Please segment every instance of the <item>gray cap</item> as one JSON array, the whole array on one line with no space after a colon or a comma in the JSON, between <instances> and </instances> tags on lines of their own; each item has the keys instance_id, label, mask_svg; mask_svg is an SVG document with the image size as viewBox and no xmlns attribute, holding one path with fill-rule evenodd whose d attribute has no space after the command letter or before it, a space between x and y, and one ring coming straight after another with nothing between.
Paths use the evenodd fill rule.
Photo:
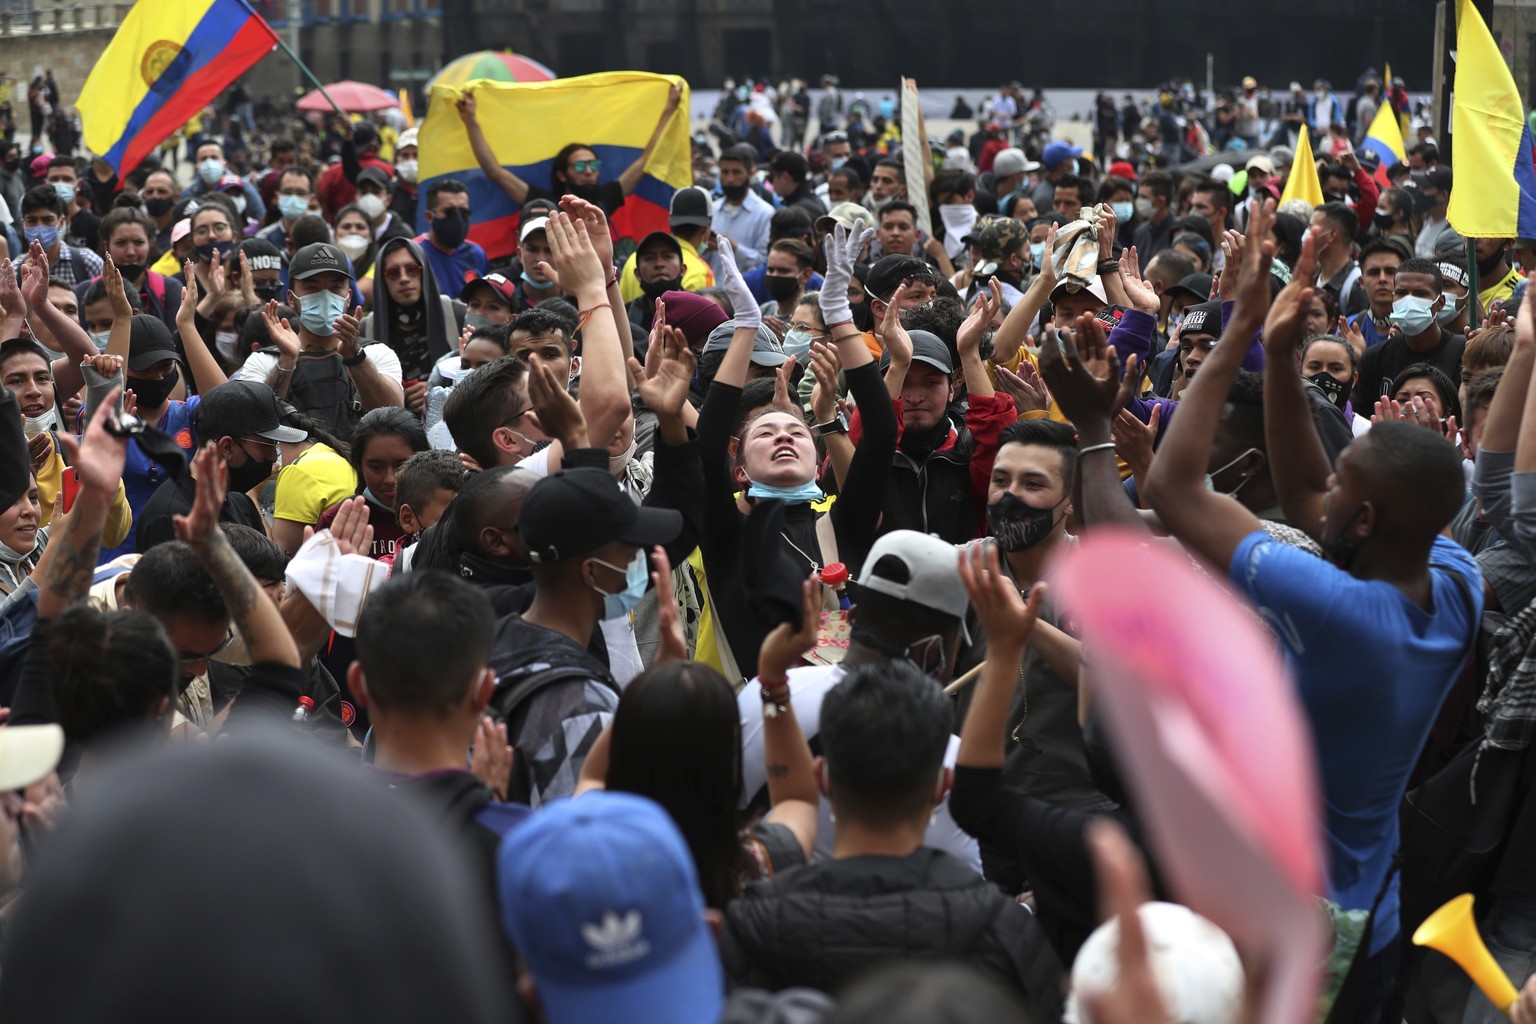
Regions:
<instances>
[{"instance_id":1,"label":"gray cap","mask_svg":"<svg viewBox=\"0 0 1536 1024\"><path fill-rule=\"evenodd\" d=\"M954 374L953 361L948 348L940 338L930 332L922 330L911 330L909 334L913 349L913 361L928 364L947 374ZM889 349L881 357L882 368L888 365L890 360Z\"/></svg>"},{"instance_id":2,"label":"gray cap","mask_svg":"<svg viewBox=\"0 0 1536 1024\"><path fill-rule=\"evenodd\" d=\"M782 345L770 329L765 326L758 326L751 357L752 364L765 367L777 367L783 364L788 358L783 351ZM736 325L733 320L728 320L711 331L701 353L724 352L729 348Z\"/></svg>"},{"instance_id":3,"label":"gray cap","mask_svg":"<svg viewBox=\"0 0 1536 1024\"><path fill-rule=\"evenodd\" d=\"M959 548L937 536L910 530L894 530L878 538L866 556L858 581L858 586L951 616L964 622L969 606L969 599L958 570ZM898 559L905 569L899 580L883 573L890 569L889 563L882 569L881 562L888 558Z\"/></svg>"},{"instance_id":4,"label":"gray cap","mask_svg":"<svg viewBox=\"0 0 1536 1024\"><path fill-rule=\"evenodd\" d=\"M333 272L341 274L349 279L353 277L350 261L338 246L325 242L315 242L301 248L295 253L290 262L289 277L291 281L303 280L322 273Z\"/></svg>"},{"instance_id":5,"label":"gray cap","mask_svg":"<svg viewBox=\"0 0 1536 1024\"><path fill-rule=\"evenodd\" d=\"M1028 161L1023 151L1016 147L1010 147L1000 150L994 157L993 172L996 177L1007 177L1027 170Z\"/></svg>"}]
</instances>

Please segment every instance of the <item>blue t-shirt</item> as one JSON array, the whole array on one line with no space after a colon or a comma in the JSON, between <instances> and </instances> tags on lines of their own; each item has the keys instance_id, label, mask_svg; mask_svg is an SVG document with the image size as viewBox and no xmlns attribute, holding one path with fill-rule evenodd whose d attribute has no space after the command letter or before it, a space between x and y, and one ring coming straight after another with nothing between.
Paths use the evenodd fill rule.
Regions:
<instances>
[{"instance_id":1,"label":"blue t-shirt","mask_svg":"<svg viewBox=\"0 0 1536 1024\"><path fill-rule=\"evenodd\" d=\"M1430 553L1434 614L1423 611L1390 583L1357 579L1325 561L1256 531L1240 541L1228 574L1238 589L1249 596L1279 636L1312 729L1320 772L1328 848L1330 896L1346 909L1370 909L1399 845L1398 811L1406 786L1439 709L1462 668L1482 612L1483 583L1477 563L1463 547L1438 536ZM1398 935L1398 886L1395 877L1378 910L1371 953L1379 951Z\"/></svg>"},{"instance_id":2,"label":"blue t-shirt","mask_svg":"<svg viewBox=\"0 0 1536 1024\"><path fill-rule=\"evenodd\" d=\"M438 290L449 298L457 299L470 272L482 276L488 272L488 262L485 252L477 243L464 241L450 254L437 247L425 234L416 239L431 268Z\"/></svg>"},{"instance_id":3,"label":"blue t-shirt","mask_svg":"<svg viewBox=\"0 0 1536 1024\"><path fill-rule=\"evenodd\" d=\"M123 543L113 548L102 551L99 557L99 564L136 550L137 521L141 510L153 494L168 477L166 471L150 459L137 444L128 444L123 479L125 494L135 519L135 526ZM169 403L157 426L162 431L171 435L190 461L198 445L194 425L195 412L201 397L193 394L186 402L174 401Z\"/></svg>"}]
</instances>

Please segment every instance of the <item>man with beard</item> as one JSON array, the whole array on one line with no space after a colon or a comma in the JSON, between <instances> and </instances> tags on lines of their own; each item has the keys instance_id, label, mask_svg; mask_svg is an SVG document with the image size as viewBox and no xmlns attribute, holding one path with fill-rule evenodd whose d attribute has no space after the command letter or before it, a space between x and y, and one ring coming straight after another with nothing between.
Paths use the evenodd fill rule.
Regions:
<instances>
[{"instance_id":1,"label":"man with beard","mask_svg":"<svg viewBox=\"0 0 1536 1024\"><path fill-rule=\"evenodd\" d=\"M655 304L664 292L681 290L683 278L683 250L677 239L667 232L657 231L646 236L635 251L633 259L642 292L640 297L628 304L627 311L638 337L648 332L654 316Z\"/></svg>"},{"instance_id":2,"label":"man with beard","mask_svg":"<svg viewBox=\"0 0 1536 1024\"><path fill-rule=\"evenodd\" d=\"M646 166L669 120L680 104L682 88L674 83L662 113L648 142L640 154L616 179L601 183L601 162L592 146L580 143L570 143L556 155L552 163L550 187L544 188L525 181L499 163L477 120L475 97L468 94L458 102L458 108L477 160L483 172L516 204L537 200L558 201L562 195L572 194L599 206L611 217L640 183Z\"/></svg>"},{"instance_id":3,"label":"man with beard","mask_svg":"<svg viewBox=\"0 0 1536 1024\"><path fill-rule=\"evenodd\" d=\"M439 291L420 247L411 239L393 238L384 243L377 261L386 287L376 291L374 310L361 321L360 332L363 338L384 342L399 357L406 407L419 415L424 407L428 377L435 362L455 347L459 329L459 318L455 301Z\"/></svg>"},{"instance_id":4,"label":"man with beard","mask_svg":"<svg viewBox=\"0 0 1536 1024\"><path fill-rule=\"evenodd\" d=\"M714 233L731 239L739 268L744 272L765 262L774 207L752 189L750 182L756 166L755 154L750 146L737 146L724 150L718 161L719 184L724 198L713 214L712 225Z\"/></svg>"}]
</instances>

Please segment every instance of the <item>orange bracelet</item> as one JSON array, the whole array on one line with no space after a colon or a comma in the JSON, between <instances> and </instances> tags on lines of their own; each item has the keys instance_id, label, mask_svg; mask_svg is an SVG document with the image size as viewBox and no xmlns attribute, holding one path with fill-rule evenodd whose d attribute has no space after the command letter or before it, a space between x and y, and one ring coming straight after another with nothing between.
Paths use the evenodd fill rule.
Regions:
<instances>
[{"instance_id":1,"label":"orange bracelet","mask_svg":"<svg viewBox=\"0 0 1536 1024\"><path fill-rule=\"evenodd\" d=\"M594 313L599 309L611 309L611 305L607 303L601 303L593 306L583 311L579 311L579 318L577 328L578 331L582 330L586 325Z\"/></svg>"}]
</instances>

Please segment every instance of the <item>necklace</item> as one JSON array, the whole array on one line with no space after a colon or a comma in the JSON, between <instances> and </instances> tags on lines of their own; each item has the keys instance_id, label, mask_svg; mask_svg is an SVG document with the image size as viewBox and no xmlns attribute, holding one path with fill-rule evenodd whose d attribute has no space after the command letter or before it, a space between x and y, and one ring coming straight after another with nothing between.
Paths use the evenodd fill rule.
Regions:
<instances>
[{"instance_id":1,"label":"necklace","mask_svg":"<svg viewBox=\"0 0 1536 1024\"><path fill-rule=\"evenodd\" d=\"M819 574L822 569L815 559L811 558L806 552L797 545L781 530L780 534L787 544L803 557L810 565L812 572Z\"/></svg>"}]
</instances>

